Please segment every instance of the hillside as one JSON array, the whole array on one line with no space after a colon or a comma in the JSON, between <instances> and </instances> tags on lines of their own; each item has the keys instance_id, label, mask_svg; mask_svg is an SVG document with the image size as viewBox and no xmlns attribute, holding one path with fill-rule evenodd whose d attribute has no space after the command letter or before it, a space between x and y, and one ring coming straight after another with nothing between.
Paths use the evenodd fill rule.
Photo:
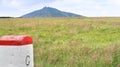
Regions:
<instances>
[{"instance_id":1,"label":"hillside","mask_svg":"<svg viewBox=\"0 0 120 67\"><path fill-rule=\"evenodd\" d=\"M34 67L120 67L120 18L33 18L14 18L8 19L0 19L0 37L6 35L28 35L32 36L34 44Z\"/></svg>"},{"instance_id":2,"label":"hillside","mask_svg":"<svg viewBox=\"0 0 120 67\"><path fill-rule=\"evenodd\" d=\"M34 11L30 13L26 14L20 17L25 18L32 18L45 17L82 17L84 16L72 13L61 11L55 8L47 7L45 7L39 10L35 11Z\"/></svg>"}]
</instances>

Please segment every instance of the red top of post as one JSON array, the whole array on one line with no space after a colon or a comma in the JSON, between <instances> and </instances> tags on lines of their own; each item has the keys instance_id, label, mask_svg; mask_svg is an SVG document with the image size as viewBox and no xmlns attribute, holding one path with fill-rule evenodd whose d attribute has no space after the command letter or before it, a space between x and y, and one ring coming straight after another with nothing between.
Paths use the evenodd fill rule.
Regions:
<instances>
[{"instance_id":1,"label":"red top of post","mask_svg":"<svg viewBox=\"0 0 120 67\"><path fill-rule=\"evenodd\" d=\"M4 36L1 38L0 39L0 46L21 46L25 45L32 44L32 38L29 36L24 36L26 35L22 36Z\"/></svg>"}]
</instances>

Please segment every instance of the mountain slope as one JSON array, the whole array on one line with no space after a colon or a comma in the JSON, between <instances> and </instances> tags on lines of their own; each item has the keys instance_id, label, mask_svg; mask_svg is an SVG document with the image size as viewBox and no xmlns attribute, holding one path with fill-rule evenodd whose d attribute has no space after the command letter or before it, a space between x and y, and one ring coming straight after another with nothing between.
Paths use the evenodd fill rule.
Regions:
<instances>
[{"instance_id":1,"label":"mountain slope","mask_svg":"<svg viewBox=\"0 0 120 67\"><path fill-rule=\"evenodd\" d=\"M61 11L57 9L49 7L45 7L40 10L35 11L22 16L20 17L25 18L32 18L45 17L84 17L81 15L79 15L67 12Z\"/></svg>"}]
</instances>

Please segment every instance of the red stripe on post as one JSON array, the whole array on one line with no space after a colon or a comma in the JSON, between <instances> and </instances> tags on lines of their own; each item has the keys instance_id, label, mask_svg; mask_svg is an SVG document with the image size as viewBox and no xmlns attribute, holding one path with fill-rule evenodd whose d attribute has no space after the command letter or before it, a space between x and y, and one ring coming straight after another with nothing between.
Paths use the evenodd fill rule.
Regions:
<instances>
[{"instance_id":1,"label":"red stripe on post","mask_svg":"<svg viewBox=\"0 0 120 67\"><path fill-rule=\"evenodd\" d=\"M0 38L0 46L21 46L25 45L32 44L32 38L29 36L2 36L4 37Z\"/></svg>"}]
</instances>

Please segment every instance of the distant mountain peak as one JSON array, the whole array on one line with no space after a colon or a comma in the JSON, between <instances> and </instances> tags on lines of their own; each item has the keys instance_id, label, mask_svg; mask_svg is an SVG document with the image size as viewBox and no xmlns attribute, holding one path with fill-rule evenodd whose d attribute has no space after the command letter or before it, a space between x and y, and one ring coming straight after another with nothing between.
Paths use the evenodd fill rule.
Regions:
<instances>
[{"instance_id":1,"label":"distant mountain peak","mask_svg":"<svg viewBox=\"0 0 120 67\"><path fill-rule=\"evenodd\" d=\"M39 10L47 10L45 11L54 10L58 10L56 8L48 7L44 7L41 9Z\"/></svg>"},{"instance_id":2,"label":"distant mountain peak","mask_svg":"<svg viewBox=\"0 0 120 67\"><path fill-rule=\"evenodd\" d=\"M82 17L84 16L72 13L61 11L55 8L49 7L43 7L42 9L32 12L22 16L24 18L33 18L46 17Z\"/></svg>"},{"instance_id":3,"label":"distant mountain peak","mask_svg":"<svg viewBox=\"0 0 120 67\"><path fill-rule=\"evenodd\" d=\"M51 9L50 7L49 7L44 7L40 10Z\"/></svg>"},{"instance_id":4,"label":"distant mountain peak","mask_svg":"<svg viewBox=\"0 0 120 67\"><path fill-rule=\"evenodd\" d=\"M46 6L44 7L42 8L51 8L53 7Z\"/></svg>"}]
</instances>

